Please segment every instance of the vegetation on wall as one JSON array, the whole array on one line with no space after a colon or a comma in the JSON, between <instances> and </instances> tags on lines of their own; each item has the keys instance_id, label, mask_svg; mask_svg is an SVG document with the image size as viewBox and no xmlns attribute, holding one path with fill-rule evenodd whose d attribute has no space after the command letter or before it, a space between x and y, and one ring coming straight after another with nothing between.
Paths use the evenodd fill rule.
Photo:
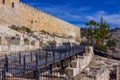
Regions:
<instances>
[{"instance_id":1,"label":"vegetation on wall","mask_svg":"<svg viewBox=\"0 0 120 80\"><path fill-rule=\"evenodd\" d=\"M8 27L10 28L20 32L23 31L24 32L31 33L33 31L29 28L24 26L19 27L14 25L12 25Z\"/></svg>"},{"instance_id":2,"label":"vegetation on wall","mask_svg":"<svg viewBox=\"0 0 120 80\"><path fill-rule=\"evenodd\" d=\"M48 34L49 36L50 34L50 33L44 30L41 30L40 33L44 35Z\"/></svg>"},{"instance_id":3,"label":"vegetation on wall","mask_svg":"<svg viewBox=\"0 0 120 80\"><path fill-rule=\"evenodd\" d=\"M45 35L46 34L48 33L44 30L41 30L40 33Z\"/></svg>"}]
</instances>

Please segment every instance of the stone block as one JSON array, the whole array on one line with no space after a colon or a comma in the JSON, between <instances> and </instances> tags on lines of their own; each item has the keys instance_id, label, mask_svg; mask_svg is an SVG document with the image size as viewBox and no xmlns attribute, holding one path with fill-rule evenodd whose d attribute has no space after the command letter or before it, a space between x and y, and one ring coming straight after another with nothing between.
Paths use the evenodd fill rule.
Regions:
<instances>
[{"instance_id":1,"label":"stone block","mask_svg":"<svg viewBox=\"0 0 120 80\"><path fill-rule=\"evenodd\" d=\"M8 52L9 50L8 46L2 46L2 52Z\"/></svg>"},{"instance_id":2,"label":"stone block","mask_svg":"<svg viewBox=\"0 0 120 80\"><path fill-rule=\"evenodd\" d=\"M39 40L36 40L35 42L35 46L38 50L39 46Z\"/></svg>"},{"instance_id":3,"label":"stone block","mask_svg":"<svg viewBox=\"0 0 120 80\"><path fill-rule=\"evenodd\" d=\"M81 60L77 59L73 61L72 60L71 66L74 68L79 68L80 66L80 61Z\"/></svg>"},{"instance_id":4,"label":"stone block","mask_svg":"<svg viewBox=\"0 0 120 80\"><path fill-rule=\"evenodd\" d=\"M85 53L88 53L90 50L88 46L86 47L85 48Z\"/></svg>"},{"instance_id":5,"label":"stone block","mask_svg":"<svg viewBox=\"0 0 120 80\"><path fill-rule=\"evenodd\" d=\"M68 67L67 69L66 67L66 72L69 76L74 77L80 73L80 68L72 68Z\"/></svg>"}]
</instances>

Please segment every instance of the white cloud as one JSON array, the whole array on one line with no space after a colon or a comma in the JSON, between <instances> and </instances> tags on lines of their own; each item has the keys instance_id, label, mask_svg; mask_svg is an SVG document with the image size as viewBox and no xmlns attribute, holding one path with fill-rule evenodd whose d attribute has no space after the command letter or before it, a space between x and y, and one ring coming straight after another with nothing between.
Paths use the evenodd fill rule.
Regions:
<instances>
[{"instance_id":1,"label":"white cloud","mask_svg":"<svg viewBox=\"0 0 120 80\"><path fill-rule=\"evenodd\" d=\"M92 19L97 21L98 23L100 21L100 17L103 17L105 21L109 23L110 24L117 26L120 26L120 14L106 14L105 11L99 11L94 14L90 16L86 16L86 17L87 20L91 20Z\"/></svg>"},{"instance_id":2,"label":"white cloud","mask_svg":"<svg viewBox=\"0 0 120 80\"><path fill-rule=\"evenodd\" d=\"M102 10L101 11L97 11L96 14L101 15L107 14L106 13L106 12Z\"/></svg>"}]
</instances>

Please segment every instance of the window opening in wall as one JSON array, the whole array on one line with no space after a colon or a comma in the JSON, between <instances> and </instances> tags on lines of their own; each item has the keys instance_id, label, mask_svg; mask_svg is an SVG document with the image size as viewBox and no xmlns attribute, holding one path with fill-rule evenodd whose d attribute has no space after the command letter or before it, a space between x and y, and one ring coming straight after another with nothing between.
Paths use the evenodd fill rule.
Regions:
<instances>
[{"instance_id":1,"label":"window opening in wall","mask_svg":"<svg viewBox=\"0 0 120 80\"><path fill-rule=\"evenodd\" d=\"M2 0L2 3L5 4L5 0Z\"/></svg>"},{"instance_id":2,"label":"window opening in wall","mask_svg":"<svg viewBox=\"0 0 120 80\"><path fill-rule=\"evenodd\" d=\"M14 2L12 2L12 8L14 8Z\"/></svg>"}]
</instances>

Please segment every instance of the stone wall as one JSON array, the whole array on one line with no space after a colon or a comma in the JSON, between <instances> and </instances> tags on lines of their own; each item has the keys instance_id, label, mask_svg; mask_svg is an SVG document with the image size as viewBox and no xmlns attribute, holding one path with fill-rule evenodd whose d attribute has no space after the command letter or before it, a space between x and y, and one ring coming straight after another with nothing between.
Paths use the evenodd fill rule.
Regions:
<instances>
[{"instance_id":1,"label":"stone wall","mask_svg":"<svg viewBox=\"0 0 120 80\"><path fill-rule=\"evenodd\" d=\"M69 67L66 69L66 73L71 76L74 77L80 73L81 71L82 73L82 70L88 66L92 60L94 55L93 50L93 48L91 47L86 47L86 49L84 55L79 57L79 58L73 61L72 60L71 67Z\"/></svg>"},{"instance_id":2,"label":"stone wall","mask_svg":"<svg viewBox=\"0 0 120 80\"><path fill-rule=\"evenodd\" d=\"M109 80L110 78L110 70L109 72L108 68L104 67L99 68L101 69L98 68L94 69L95 68L91 68L89 67L91 62L92 62L92 61L94 57L93 48L91 47L86 47L85 50L85 54L84 52L83 56L81 56L77 59L73 61L72 60L71 66L66 68L66 72L69 76L74 77L75 77L82 72L84 73L84 76L81 76L81 80ZM85 75L86 74L88 75Z\"/></svg>"},{"instance_id":3,"label":"stone wall","mask_svg":"<svg viewBox=\"0 0 120 80\"><path fill-rule=\"evenodd\" d=\"M0 51L0 55L4 54L3 55L5 54L3 53L16 52L21 51L25 51L32 50L40 48L39 41L37 40L33 40L35 43L35 45L32 45L31 42L32 40L28 42L30 43L26 44L25 44L23 40L22 41L21 39L17 41L21 44L11 44L11 40L7 40L8 38L9 37L5 38L7 37L1 37Z\"/></svg>"},{"instance_id":4,"label":"stone wall","mask_svg":"<svg viewBox=\"0 0 120 80\"><path fill-rule=\"evenodd\" d=\"M19 0L0 0L0 5L3 5L7 6L12 7L13 4L15 8L18 4L19 2ZM4 1L4 4L3 3Z\"/></svg>"},{"instance_id":5,"label":"stone wall","mask_svg":"<svg viewBox=\"0 0 120 80\"><path fill-rule=\"evenodd\" d=\"M18 1L20 0L15 1L17 0L14 0L15 7L13 8L6 5L0 5L0 11L1 15L0 17L1 21L5 21L6 23L7 24L12 25L12 24L20 26L21 25L27 26L28 27L35 31L39 31L44 30L50 32L48 33L53 33L57 34L55 33L61 34L65 36L73 36L71 37L77 40L80 40L80 28L71 24L67 22L52 16L44 12L37 10L36 9L21 2ZM8 3L12 4L9 2L11 0L8 0Z\"/></svg>"}]
</instances>

